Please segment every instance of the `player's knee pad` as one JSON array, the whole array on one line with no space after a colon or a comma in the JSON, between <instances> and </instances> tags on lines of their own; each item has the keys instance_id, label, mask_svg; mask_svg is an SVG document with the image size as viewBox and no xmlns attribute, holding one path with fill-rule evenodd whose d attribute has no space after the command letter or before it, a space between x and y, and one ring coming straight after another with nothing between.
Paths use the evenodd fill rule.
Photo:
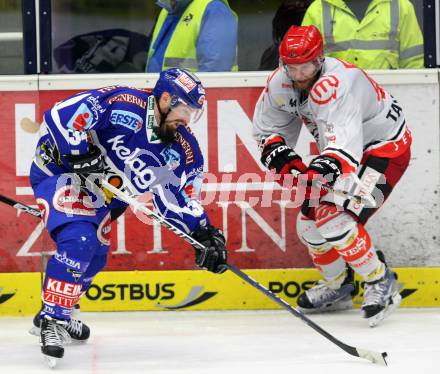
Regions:
<instances>
[{"instance_id":1,"label":"player's knee pad","mask_svg":"<svg viewBox=\"0 0 440 374\"><path fill-rule=\"evenodd\" d=\"M307 217L300 212L297 217L297 222L296 226L297 230L297 234L301 242L307 246L311 252L324 253L329 250L331 247L326 240L317 229L315 221Z\"/></svg>"},{"instance_id":2,"label":"player's knee pad","mask_svg":"<svg viewBox=\"0 0 440 374\"><path fill-rule=\"evenodd\" d=\"M337 209L337 206L325 204L317 207L315 214L315 222L317 230L331 245L337 247L344 246L348 240L357 234L357 221L349 214L343 211Z\"/></svg>"},{"instance_id":3,"label":"player's knee pad","mask_svg":"<svg viewBox=\"0 0 440 374\"><path fill-rule=\"evenodd\" d=\"M300 213L297 219L297 228L298 236L302 242L302 243L306 245L310 254L312 260L314 264L319 270L325 279L329 280L338 277L345 269L345 263L337 251L333 248L332 244L325 239L317 229L315 221L307 217Z\"/></svg>"},{"instance_id":4,"label":"player's knee pad","mask_svg":"<svg viewBox=\"0 0 440 374\"><path fill-rule=\"evenodd\" d=\"M86 271L81 279L82 279L82 292L86 292L90 286L96 274L100 272L105 266L107 261L107 254L103 254L105 255L95 255L92 259Z\"/></svg>"},{"instance_id":5,"label":"player's knee pad","mask_svg":"<svg viewBox=\"0 0 440 374\"><path fill-rule=\"evenodd\" d=\"M84 275L84 278L92 278L104 268L106 264L107 260L107 255L98 255L94 256L89 265Z\"/></svg>"},{"instance_id":6,"label":"player's knee pad","mask_svg":"<svg viewBox=\"0 0 440 374\"><path fill-rule=\"evenodd\" d=\"M54 256L54 259L69 269L69 271L79 274L83 274L87 269L91 260L100 247L101 246L97 237L97 228L93 223L85 221L76 221L62 226L53 233L53 237L57 245L57 250Z\"/></svg>"}]
</instances>

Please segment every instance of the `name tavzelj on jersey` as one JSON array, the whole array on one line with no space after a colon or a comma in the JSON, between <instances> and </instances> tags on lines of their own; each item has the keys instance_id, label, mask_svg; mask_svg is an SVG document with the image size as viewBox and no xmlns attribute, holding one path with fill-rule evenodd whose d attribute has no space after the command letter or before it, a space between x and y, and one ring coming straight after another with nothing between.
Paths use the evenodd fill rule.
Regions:
<instances>
[{"instance_id":1,"label":"name tavzelj on jersey","mask_svg":"<svg viewBox=\"0 0 440 374\"><path fill-rule=\"evenodd\" d=\"M142 127L143 121L140 116L139 116L134 113L122 110L112 110L110 117L110 122L115 125L120 125L130 129L134 131L134 132L138 132Z\"/></svg>"}]
</instances>

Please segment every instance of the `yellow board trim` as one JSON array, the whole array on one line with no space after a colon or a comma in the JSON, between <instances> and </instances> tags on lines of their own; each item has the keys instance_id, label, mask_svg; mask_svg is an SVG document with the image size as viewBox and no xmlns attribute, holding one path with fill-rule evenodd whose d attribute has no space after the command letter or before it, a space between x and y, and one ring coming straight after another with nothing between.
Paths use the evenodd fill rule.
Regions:
<instances>
[{"instance_id":1,"label":"yellow board trim","mask_svg":"<svg viewBox=\"0 0 440 374\"><path fill-rule=\"evenodd\" d=\"M87 295L81 299L81 311L88 311L207 310L259 309L280 309L280 307L261 292L247 284L230 272L220 275L216 275L205 271L191 270L187 271L143 271L105 272L98 274ZM0 278L0 316L30 316L36 313L41 304L40 298L41 290L40 284L41 278L40 273L1 273ZM440 307L440 268L396 268L403 298L401 307ZM248 274L264 286L270 289L286 301L295 307L297 295L319 279L319 273L314 269L272 269L270 270L246 270ZM362 301L362 291L360 279L356 278L357 294L354 300L355 307L359 307Z\"/></svg>"}]
</instances>

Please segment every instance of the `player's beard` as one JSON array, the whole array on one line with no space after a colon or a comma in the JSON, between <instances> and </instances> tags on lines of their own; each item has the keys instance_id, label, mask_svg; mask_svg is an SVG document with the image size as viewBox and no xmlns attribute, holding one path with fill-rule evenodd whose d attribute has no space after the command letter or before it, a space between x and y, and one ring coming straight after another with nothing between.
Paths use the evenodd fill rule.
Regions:
<instances>
[{"instance_id":1,"label":"player's beard","mask_svg":"<svg viewBox=\"0 0 440 374\"><path fill-rule=\"evenodd\" d=\"M314 76L310 78L303 81L293 81L294 87L297 89L309 92L310 90L320 77L321 75L321 68Z\"/></svg>"},{"instance_id":2,"label":"player's beard","mask_svg":"<svg viewBox=\"0 0 440 374\"><path fill-rule=\"evenodd\" d=\"M175 122L174 121L170 122L166 121L163 121L155 131L157 136L165 143L170 143L174 141L177 130L177 126Z\"/></svg>"},{"instance_id":3,"label":"player's beard","mask_svg":"<svg viewBox=\"0 0 440 374\"><path fill-rule=\"evenodd\" d=\"M309 91L317 80L316 77L314 77L307 80L301 82L297 81L293 81L294 85L295 88L300 90Z\"/></svg>"}]
</instances>

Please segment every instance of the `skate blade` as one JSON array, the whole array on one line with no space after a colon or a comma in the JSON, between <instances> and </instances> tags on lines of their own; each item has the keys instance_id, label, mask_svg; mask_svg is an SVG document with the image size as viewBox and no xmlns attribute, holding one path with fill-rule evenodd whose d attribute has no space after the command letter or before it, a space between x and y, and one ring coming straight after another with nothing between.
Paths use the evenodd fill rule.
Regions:
<instances>
[{"instance_id":1,"label":"skate blade","mask_svg":"<svg viewBox=\"0 0 440 374\"><path fill-rule=\"evenodd\" d=\"M402 298L398 291L395 295L391 296L390 301L389 301L387 306L380 312L374 316L368 318L368 323L371 328L375 327L378 325L389 315L396 309L399 307Z\"/></svg>"},{"instance_id":2,"label":"skate blade","mask_svg":"<svg viewBox=\"0 0 440 374\"><path fill-rule=\"evenodd\" d=\"M65 340L64 343L66 345L71 345L73 346L85 344L88 340L88 339L83 340L79 340L72 337L68 340ZM33 326L29 331L30 334L36 336L40 337L40 333L41 329L37 327Z\"/></svg>"},{"instance_id":3,"label":"skate blade","mask_svg":"<svg viewBox=\"0 0 440 374\"><path fill-rule=\"evenodd\" d=\"M319 308L302 308L298 306L297 309L301 311L302 313L307 314L314 314L331 312L340 311L351 309L353 308L353 303L351 299L349 300L336 302L336 303L329 304Z\"/></svg>"},{"instance_id":4,"label":"skate blade","mask_svg":"<svg viewBox=\"0 0 440 374\"><path fill-rule=\"evenodd\" d=\"M44 357L49 367L50 368L52 369L56 367L58 359L59 358L51 357L53 356L44 355Z\"/></svg>"},{"instance_id":5,"label":"skate blade","mask_svg":"<svg viewBox=\"0 0 440 374\"><path fill-rule=\"evenodd\" d=\"M85 344L88 342L88 339L82 340L80 340L72 338L70 340L65 342L65 345L70 346L84 345Z\"/></svg>"},{"instance_id":6,"label":"skate blade","mask_svg":"<svg viewBox=\"0 0 440 374\"><path fill-rule=\"evenodd\" d=\"M38 336L39 338L40 334L40 328L33 326L35 327L32 327L29 331L30 334L36 336Z\"/></svg>"}]
</instances>

